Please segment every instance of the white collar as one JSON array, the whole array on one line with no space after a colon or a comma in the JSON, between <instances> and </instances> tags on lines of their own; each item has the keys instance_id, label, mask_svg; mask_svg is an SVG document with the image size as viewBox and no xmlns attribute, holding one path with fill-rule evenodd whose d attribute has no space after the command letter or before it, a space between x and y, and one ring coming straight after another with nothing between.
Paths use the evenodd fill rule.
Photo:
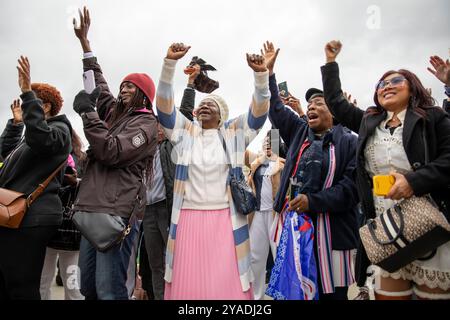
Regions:
<instances>
[{"instance_id":1,"label":"white collar","mask_svg":"<svg viewBox=\"0 0 450 320\"><path fill-rule=\"evenodd\" d=\"M407 109L404 109L404 110L397 114L397 117L400 121L402 125L403 125L405 118ZM386 123L393 119L394 116L394 112L388 111L387 110L387 114L388 114L386 119L383 123L383 127L384 127Z\"/></svg>"}]
</instances>

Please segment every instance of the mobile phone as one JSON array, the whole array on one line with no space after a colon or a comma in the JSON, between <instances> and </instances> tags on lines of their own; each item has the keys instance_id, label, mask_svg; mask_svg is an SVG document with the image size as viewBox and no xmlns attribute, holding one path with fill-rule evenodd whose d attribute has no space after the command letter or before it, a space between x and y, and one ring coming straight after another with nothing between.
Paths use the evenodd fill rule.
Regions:
<instances>
[{"instance_id":1,"label":"mobile phone","mask_svg":"<svg viewBox=\"0 0 450 320\"><path fill-rule=\"evenodd\" d=\"M83 81L84 89L88 94L92 93L96 86L95 83L94 71L93 70L89 70L83 73Z\"/></svg>"},{"instance_id":2,"label":"mobile phone","mask_svg":"<svg viewBox=\"0 0 450 320\"><path fill-rule=\"evenodd\" d=\"M373 177L374 194L378 196L383 196L387 195L395 182L395 180L394 176L390 175L377 175Z\"/></svg>"},{"instance_id":3,"label":"mobile phone","mask_svg":"<svg viewBox=\"0 0 450 320\"><path fill-rule=\"evenodd\" d=\"M279 93L281 97L286 98L289 96L289 90L288 92L287 82L285 81L278 84Z\"/></svg>"}]
</instances>

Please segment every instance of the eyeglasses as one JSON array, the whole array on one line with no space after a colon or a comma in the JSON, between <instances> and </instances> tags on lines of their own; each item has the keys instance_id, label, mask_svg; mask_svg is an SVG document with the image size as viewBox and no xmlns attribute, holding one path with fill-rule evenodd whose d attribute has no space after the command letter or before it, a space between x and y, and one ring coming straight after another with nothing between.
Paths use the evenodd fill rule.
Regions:
<instances>
[{"instance_id":1,"label":"eyeglasses","mask_svg":"<svg viewBox=\"0 0 450 320\"><path fill-rule=\"evenodd\" d=\"M391 85L391 87L396 87L400 85L402 83L407 80L405 77L401 76L397 76L389 80L382 80L378 82L376 86L376 90L381 90L385 88L386 86Z\"/></svg>"}]
</instances>

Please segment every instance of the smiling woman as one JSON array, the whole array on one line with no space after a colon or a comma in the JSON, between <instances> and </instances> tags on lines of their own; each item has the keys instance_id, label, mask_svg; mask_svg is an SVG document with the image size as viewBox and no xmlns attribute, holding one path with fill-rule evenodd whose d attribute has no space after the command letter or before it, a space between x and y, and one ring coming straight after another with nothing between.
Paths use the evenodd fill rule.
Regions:
<instances>
[{"instance_id":1,"label":"smiling woman","mask_svg":"<svg viewBox=\"0 0 450 320\"><path fill-rule=\"evenodd\" d=\"M344 98L341 88L338 65L335 61L342 47L341 42L333 41L326 45L325 50L327 63L321 68L326 102L339 121L352 130L359 133L357 174L358 190L366 219L373 219L403 200L414 196L421 197L429 194L445 216L450 219L450 200L448 196L450 181L450 120L441 108L433 106L435 102L416 75L407 70L389 71L384 74L377 84L374 96L375 107L371 107L364 111L353 106ZM376 291L376 299L411 299L413 292L420 298L433 299L450 299L450 241L436 248L436 254L428 260L418 259L391 274L381 269L381 285ZM379 175L393 175L395 182L386 196L373 196L371 178ZM357 260L358 285L364 285L367 267L370 263L363 248L360 244Z\"/></svg>"},{"instance_id":2,"label":"smiling woman","mask_svg":"<svg viewBox=\"0 0 450 320\"><path fill-rule=\"evenodd\" d=\"M229 299L248 300L253 299L252 285L253 275L250 267L249 240L247 218L236 210L227 181L229 171L242 172L242 166L235 155L243 152L249 142L238 134L244 133L245 137L252 137L252 131L258 132L266 120L269 103L268 84L268 73L263 57L255 55L247 55L247 63L254 72L255 87L250 108L237 118L228 120L228 106L223 98L217 95L209 95L203 100L195 111L196 121L190 121L174 106L173 89L173 79L177 61L186 55L190 47L180 43L174 43L169 47L164 63L157 91L156 105L160 122L179 155L175 172L174 199L169 237L167 244L165 281L166 279L165 299ZM231 162L229 167L222 142L227 146ZM242 146L238 140L245 141Z\"/></svg>"},{"instance_id":3,"label":"smiling woman","mask_svg":"<svg viewBox=\"0 0 450 320\"><path fill-rule=\"evenodd\" d=\"M88 32L91 22L89 12L86 7L79 14L81 20L78 28L74 19L74 31L81 44L84 55L83 63L84 71L93 70L97 87L91 94L81 91L74 99L74 110L82 117L85 135L90 145L88 151L89 159L84 177L80 184L78 196L73 209L83 215L107 214L116 216L132 229L124 240L124 244L119 243L101 254L92 243L83 236L80 246L79 264L81 271L81 292L87 299L114 300L125 300L129 298L126 285L128 263L131 253L130 247L136 235L134 226L137 222L137 215L144 211L146 190L144 182L151 175L153 159L157 143L157 122L152 109L152 105L155 94L155 86L151 78L146 73L131 73L123 79L120 86L120 92L117 99L113 96L105 79L101 68L91 50L88 38Z\"/></svg>"}]
</instances>

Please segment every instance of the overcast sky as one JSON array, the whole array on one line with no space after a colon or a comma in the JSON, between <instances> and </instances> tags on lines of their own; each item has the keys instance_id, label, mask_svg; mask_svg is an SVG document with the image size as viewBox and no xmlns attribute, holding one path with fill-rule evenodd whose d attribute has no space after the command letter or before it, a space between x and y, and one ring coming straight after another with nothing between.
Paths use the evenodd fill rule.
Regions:
<instances>
[{"instance_id":1,"label":"overcast sky","mask_svg":"<svg viewBox=\"0 0 450 320\"><path fill-rule=\"evenodd\" d=\"M236 116L248 109L253 88L252 70L246 65L245 52L258 53L266 38L281 48L276 68L278 82L286 81L292 94L301 98L302 105L306 106L303 93L310 87L321 87L320 67L324 62L324 46L328 40L339 39L344 44L339 59L343 87L355 96L361 109L371 105L374 85L386 70L405 68L417 74L426 87L432 88L434 96L440 105L444 97L443 85L426 70L429 56L435 54L449 58L450 0L411 1L403 0L342 0L338 1L324 0L308 1L242 0L217 1L213 0L127 1L97 0L93 1L61 0L26 1L22 0L0 0L0 124L2 128L11 116L10 103L20 93L17 83L16 63L20 54L27 55L31 62L33 82L46 82L56 86L61 92L65 101L62 112L66 113L77 131L82 134L82 122L72 109L73 98L82 87L82 50L72 28L71 21L78 8L87 5L91 13L90 37L92 49L97 57L112 91L115 96L122 78L132 72L147 72L157 83L166 49L173 42L183 42L192 46L187 56L178 63L175 81L176 102L180 101L187 79L182 70L194 54L198 55L217 68L210 76L221 83L216 93L224 97L230 108L230 116ZM203 95L197 94L197 104Z\"/></svg>"}]
</instances>

